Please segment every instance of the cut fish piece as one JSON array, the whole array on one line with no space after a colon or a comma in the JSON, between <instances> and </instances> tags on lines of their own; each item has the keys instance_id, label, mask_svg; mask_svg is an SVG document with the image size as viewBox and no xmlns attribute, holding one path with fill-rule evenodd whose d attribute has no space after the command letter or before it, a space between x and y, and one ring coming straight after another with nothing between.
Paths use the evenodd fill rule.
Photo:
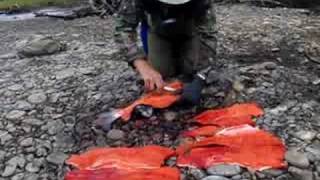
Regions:
<instances>
[{"instance_id":1,"label":"cut fish piece","mask_svg":"<svg viewBox=\"0 0 320 180\"><path fill-rule=\"evenodd\" d=\"M126 170L113 168L109 169L89 170L79 170L70 172L69 171L65 177L65 180L179 180L180 178L180 173L178 169L176 168L163 167L165 168L150 169L146 169Z\"/></svg>"},{"instance_id":2,"label":"cut fish piece","mask_svg":"<svg viewBox=\"0 0 320 180\"><path fill-rule=\"evenodd\" d=\"M195 137L202 136L206 137L207 136L211 136L215 134L220 128L219 128L216 126L205 126L203 127L197 128L192 130L183 132L182 135L184 137Z\"/></svg>"},{"instance_id":3,"label":"cut fish piece","mask_svg":"<svg viewBox=\"0 0 320 180\"><path fill-rule=\"evenodd\" d=\"M75 167L81 170L91 170L105 168L111 169L109 168L126 169L141 169L139 168L148 169L152 169L159 168L163 164L165 159L174 154L175 152L171 149L159 146L145 146L147 147L135 148L99 148L91 150L83 154L79 155L72 155L66 162L66 163Z\"/></svg>"},{"instance_id":4,"label":"cut fish piece","mask_svg":"<svg viewBox=\"0 0 320 180\"><path fill-rule=\"evenodd\" d=\"M285 167L284 157L286 149L282 141L278 138L269 133L254 127L247 125L243 125L241 126L233 127L224 129L218 132L214 136L189 144L183 145L177 149L178 156L178 160L177 162L178 166L183 166L202 168L207 168L213 165L224 163L231 164L238 164L253 170L262 170L270 168L281 168Z\"/></svg>"},{"instance_id":5,"label":"cut fish piece","mask_svg":"<svg viewBox=\"0 0 320 180\"><path fill-rule=\"evenodd\" d=\"M209 110L202 113L194 118L198 123L205 125L214 125L222 127L227 127L240 125L244 124L248 124L253 125L255 124L253 120L252 121L252 117L258 117L264 114L263 110L256 104L254 103L247 103L243 104L236 104L230 107L221 109L213 110Z\"/></svg>"},{"instance_id":6,"label":"cut fish piece","mask_svg":"<svg viewBox=\"0 0 320 180\"><path fill-rule=\"evenodd\" d=\"M178 81L171 83L166 86L166 89L170 89L170 91L168 91L164 89L160 91L156 90L149 93L137 100L127 107L122 109L117 109L113 111L102 113L95 122L96 126L101 127L105 130L109 130L111 126L112 123L119 118L120 118L125 121L127 121L130 119L135 107L139 105L145 105L160 109L168 107L176 102L180 99L181 95L179 95L183 87L182 83ZM175 90L177 91L172 91Z\"/></svg>"}]
</instances>

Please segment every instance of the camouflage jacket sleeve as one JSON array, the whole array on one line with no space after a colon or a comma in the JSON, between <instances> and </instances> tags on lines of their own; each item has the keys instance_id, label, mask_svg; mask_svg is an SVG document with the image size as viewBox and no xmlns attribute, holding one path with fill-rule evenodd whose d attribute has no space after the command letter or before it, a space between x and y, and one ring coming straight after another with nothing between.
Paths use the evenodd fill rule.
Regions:
<instances>
[{"instance_id":1,"label":"camouflage jacket sleeve","mask_svg":"<svg viewBox=\"0 0 320 180\"><path fill-rule=\"evenodd\" d=\"M145 56L143 49L138 45L138 39L137 28L143 17L143 12L142 5L140 0L129 0L131 1L127 1L125 5L121 8L119 13L116 17L116 25L114 34L116 43L119 45L121 53L123 53L126 57L127 62L131 65L132 65L133 61L139 58L145 58L146 54Z\"/></svg>"},{"instance_id":2,"label":"camouflage jacket sleeve","mask_svg":"<svg viewBox=\"0 0 320 180\"><path fill-rule=\"evenodd\" d=\"M205 13L200 17L199 16L199 22L197 26L200 37L201 42L205 47L211 51L210 55L216 56L217 39L216 34L217 34L216 25L216 19L215 8L213 4L213 0L207 0L207 9ZM205 76L207 76L210 70L213 69L209 66L205 68L200 70L199 73ZM215 56L211 58L215 59Z\"/></svg>"}]
</instances>

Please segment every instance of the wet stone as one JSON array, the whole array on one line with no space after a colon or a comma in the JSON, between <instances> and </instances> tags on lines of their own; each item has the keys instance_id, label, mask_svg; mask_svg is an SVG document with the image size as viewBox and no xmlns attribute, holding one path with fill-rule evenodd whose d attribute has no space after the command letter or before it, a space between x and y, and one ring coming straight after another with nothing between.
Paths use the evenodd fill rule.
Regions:
<instances>
[{"instance_id":1,"label":"wet stone","mask_svg":"<svg viewBox=\"0 0 320 180\"><path fill-rule=\"evenodd\" d=\"M12 176L15 172L17 167L18 166L13 164L10 164L6 165L4 170L2 174L0 175L3 177L7 177Z\"/></svg>"},{"instance_id":2,"label":"wet stone","mask_svg":"<svg viewBox=\"0 0 320 180\"><path fill-rule=\"evenodd\" d=\"M313 175L312 171L307 170L303 170L295 167L289 167L288 171L292 174L294 178L304 180L313 180Z\"/></svg>"},{"instance_id":3,"label":"wet stone","mask_svg":"<svg viewBox=\"0 0 320 180\"><path fill-rule=\"evenodd\" d=\"M294 166L301 168L307 168L309 165L310 164L308 159L306 155L304 153L298 152L294 150L291 150L287 152L285 156L286 161Z\"/></svg>"},{"instance_id":4,"label":"wet stone","mask_svg":"<svg viewBox=\"0 0 320 180\"><path fill-rule=\"evenodd\" d=\"M206 175L206 174L203 170L195 168L191 168L189 171L189 172L192 176L193 177L197 180L199 180L203 179Z\"/></svg>"},{"instance_id":5,"label":"wet stone","mask_svg":"<svg viewBox=\"0 0 320 180\"><path fill-rule=\"evenodd\" d=\"M25 168L28 172L32 173L36 173L40 171L41 161L39 160L34 160L34 161L27 164Z\"/></svg>"},{"instance_id":6,"label":"wet stone","mask_svg":"<svg viewBox=\"0 0 320 180\"><path fill-rule=\"evenodd\" d=\"M279 176L285 173L283 172L285 171L278 169L268 169L261 172L267 175L272 176L274 177Z\"/></svg>"},{"instance_id":7,"label":"wet stone","mask_svg":"<svg viewBox=\"0 0 320 180\"><path fill-rule=\"evenodd\" d=\"M27 113L25 111L15 110L11 111L6 115L7 120L8 119L11 120L15 120L21 118L22 117Z\"/></svg>"},{"instance_id":8,"label":"wet stone","mask_svg":"<svg viewBox=\"0 0 320 180\"><path fill-rule=\"evenodd\" d=\"M22 146L23 147L27 147L32 146L33 142L33 138L27 138L23 140L20 142L21 147Z\"/></svg>"},{"instance_id":9,"label":"wet stone","mask_svg":"<svg viewBox=\"0 0 320 180\"><path fill-rule=\"evenodd\" d=\"M312 131L308 131L302 130L303 131L299 131L295 133L294 132L294 136L300 139L305 141L309 141L313 140L316 136L317 133Z\"/></svg>"},{"instance_id":10,"label":"wet stone","mask_svg":"<svg viewBox=\"0 0 320 180\"><path fill-rule=\"evenodd\" d=\"M65 160L68 158L68 155L65 154L61 152L55 152L51 154L46 158L48 162L53 164L56 165L63 165Z\"/></svg>"},{"instance_id":11,"label":"wet stone","mask_svg":"<svg viewBox=\"0 0 320 180\"><path fill-rule=\"evenodd\" d=\"M164 113L164 116L165 120L170 121L171 121L175 120L178 116L179 115L175 112L171 111L168 111Z\"/></svg>"},{"instance_id":12,"label":"wet stone","mask_svg":"<svg viewBox=\"0 0 320 180\"><path fill-rule=\"evenodd\" d=\"M230 177L241 173L242 171L241 167L236 165L227 165L221 164L223 165L217 165L210 167L207 169L207 173L211 175L217 175L226 176Z\"/></svg>"},{"instance_id":13,"label":"wet stone","mask_svg":"<svg viewBox=\"0 0 320 180\"><path fill-rule=\"evenodd\" d=\"M44 123L40 120L38 119L33 119L29 118L31 119L25 119L21 122L28 124L29 125L36 126L40 126Z\"/></svg>"},{"instance_id":14,"label":"wet stone","mask_svg":"<svg viewBox=\"0 0 320 180\"><path fill-rule=\"evenodd\" d=\"M125 134L122 130L114 129L110 130L107 134L107 138L113 140L120 140L124 138Z\"/></svg>"},{"instance_id":15,"label":"wet stone","mask_svg":"<svg viewBox=\"0 0 320 180\"><path fill-rule=\"evenodd\" d=\"M19 84L15 84L13 85L8 87L9 90L14 91L18 91L24 88L23 87L23 86Z\"/></svg>"},{"instance_id":16,"label":"wet stone","mask_svg":"<svg viewBox=\"0 0 320 180\"><path fill-rule=\"evenodd\" d=\"M42 103L46 101L47 97L45 93L37 93L33 94L28 97L28 101L33 104L38 104Z\"/></svg>"},{"instance_id":17,"label":"wet stone","mask_svg":"<svg viewBox=\"0 0 320 180\"><path fill-rule=\"evenodd\" d=\"M26 101L17 101L15 105L15 106L18 110L22 110L26 111L27 110L31 110L33 108L31 104Z\"/></svg>"},{"instance_id":18,"label":"wet stone","mask_svg":"<svg viewBox=\"0 0 320 180\"><path fill-rule=\"evenodd\" d=\"M203 180L230 180L230 179L225 177L219 176L208 176L202 179Z\"/></svg>"}]
</instances>

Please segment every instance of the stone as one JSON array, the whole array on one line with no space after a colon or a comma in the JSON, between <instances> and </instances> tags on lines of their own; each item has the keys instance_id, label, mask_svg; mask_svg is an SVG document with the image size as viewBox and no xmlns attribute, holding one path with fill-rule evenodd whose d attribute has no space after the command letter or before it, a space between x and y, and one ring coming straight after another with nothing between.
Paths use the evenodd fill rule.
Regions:
<instances>
[{"instance_id":1,"label":"stone","mask_svg":"<svg viewBox=\"0 0 320 180\"><path fill-rule=\"evenodd\" d=\"M312 131L301 130L301 131L296 132L295 131L294 136L302 140L307 141L311 141L316 137L317 133Z\"/></svg>"},{"instance_id":2,"label":"stone","mask_svg":"<svg viewBox=\"0 0 320 180\"><path fill-rule=\"evenodd\" d=\"M56 78L57 80L61 80L71 77L75 74L75 72L73 68L67 68L69 69L65 69L60 71L56 73Z\"/></svg>"},{"instance_id":3,"label":"stone","mask_svg":"<svg viewBox=\"0 0 320 180\"><path fill-rule=\"evenodd\" d=\"M313 175L312 171L308 170L303 170L292 166L290 167L289 167L288 171L291 173L294 178L304 180L313 180Z\"/></svg>"},{"instance_id":4,"label":"stone","mask_svg":"<svg viewBox=\"0 0 320 180\"><path fill-rule=\"evenodd\" d=\"M15 107L19 110L27 111L32 109L33 107L31 104L26 101L18 101L15 103Z\"/></svg>"},{"instance_id":5,"label":"stone","mask_svg":"<svg viewBox=\"0 0 320 180\"><path fill-rule=\"evenodd\" d=\"M11 180L24 180L25 175L23 174L25 173L20 173L18 174L17 174L13 176L12 176Z\"/></svg>"},{"instance_id":6,"label":"stone","mask_svg":"<svg viewBox=\"0 0 320 180\"><path fill-rule=\"evenodd\" d=\"M178 113L172 111L168 111L164 113L164 119L168 121L172 121L176 119L177 119L178 115Z\"/></svg>"},{"instance_id":7,"label":"stone","mask_svg":"<svg viewBox=\"0 0 320 180\"><path fill-rule=\"evenodd\" d=\"M189 172L192 176L192 177L196 179L194 180L200 180L206 177L206 174L203 170L195 168L191 168L189 171Z\"/></svg>"},{"instance_id":8,"label":"stone","mask_svg":"<svg viewBox=\"0 0 320 180\"><path fill-rule=\"evenodd\" d=\"M234 176L241 173L242 171L241 167L236 165L228 165L223 164L219 165L216 165L208 168L207 171L208 174L213 175L227 176L229 177Z\"/></svg>"},{"instance_id":9,"label":"stone","mask_svg":"<svg viewBox=\"0 0 320 180\"><path fill-rule=\"evenodd\" d=\"M264 170L261 172L267 175L273 176L274 177L279 176L283 174L284 174L285 171L280 169L266 169L268 170Z\"/></svg>"},{"instance_id":10,"label":"stone","mask_svg":"<svg viewBox=\"0 0 320 180\"><path fill-rule=\"evenodd\" d=\"M35 160L27 164L25 168L26 170L27 171L31 173L36 173L40 171L41 161L39 160Z\"/></svg>"},{"instance_id":11,"label":"stone","mask_svg":"<svg viewBox=\"0 0 320 180\"><path fill-rule=\"evenodd\" d=\"M9 164L7 165L6 165L4 170L2 174L0 175L3 177L7 177L11 176L15 173L17 166L18 165Z\"/></svg>"},{"instance_id":12,"label":"stone","mask_svg":"<svg viewBox=\"0 0 320 180\"><path fill-rule=\"evenodd\" d=\"M36 93L31 95L28 97L28 101L33 104L39 104L45 102L47 98L46 94L42 92L38 93Z\"/></svg>"},{"instance_id":13,"label":"stone","mask_svg":"<svg viewBox=\"0 0 320 180\"><path fill-rule=\"evenodd\" d=\"M29 57L45 55L49 55L62 51L66 50L66 45L57 40L53 39L52 37L38 36L33 36L35 37L31 37L23 47L18 48L18 56L23 57Z\"/></svg>"},{"instance_id":14,"label":"stone","mask_svg":"<svg viewBox=\"0 0 320 180\"><path fill-rule=\"evenodd\" d=\"M310 164L308 159L306 155L303 153L299 152L295 150L291 150L286 152L285 158L288 163L293 165L294 166L301 168L308 168Z\"/></svg>"},{"instance_id":15,"label":"stone","mask_svg":"<svg viewBox=\"0 0 320 180\"><path fill-rule=\"evenodd\" d=\"M10 86L9 85L8 90L14 91L18 91L24 88L23 87L21 84L15 84Z\"/></svg>"},{"instance_id":16,"label":"stone","mask_svg":"<svg viewBox=\"0 0 320 180\"><path fill-rule=\"evenodd\" d=\"M23 147L28 147L33 145L33 138L27 138L23 140L20 142L20 145Z\"/></svg>"},{"instance_id":17,"label":"stone","mask_svg":"<svg viewBox=\"0 0 320 180\"><path fill-rule=\"evenodd\" d=\"M313 85L319 85L320 83L320 78L317 79L312 82Z\"/></svg>"},{"instance_id":18,"label":"stone","mask_svg":"<svg viewBox=\"0 0 320 180\"><path fill-rule=\"evenodd\" d=\"M202 179L200 180L230 180L230 179L225 177L219 176L208 176Z\"/></svg>"},{"instance_id":19,"label":"stone","mask_svg":"<svg viewBox=\"0 0 320 180\"><path fill-rule=\"evenodd\" d=\"M48 162L59 166L64 164L64 162L68 157L69 156L62 152L55 152L53 153L52 153L49 155L48 156L46 159Z\"/></svg>"},{"instance_id":20,"label":"stone","mask_svg":"<svg viewBox=\"0 0 320 180\"><path fill-rule=\"evenodd\" d=\"M107 138L113 140L120 140L124 138L125 134L122 130L114 129L110 130L107 134Z\"/></svg>"},{"instance_id":21,"label":"stone","mask_svg":"<svg viewBox=\"0 0 320 180\"><path fill-rule=\"evenodd\" d=\"M6 156L6 152L1 150L0 151L0 162L3 162Z\"/></svg>"},{"instance_id":22,"label":"stone","mask_svg":"<svg viewBox=\"0 0 320 180\"><path fill-rule=\"evenodd\" d=\"M44 124L43 121L42 121L38 119L32 118L28 118L30 119L24 119L22 122L29 125L36 126L40 126Z\"/></svg>"},{"instance_id":23,"label":"stone","mask_svg":"<svg viewBox=\"0 0 320 180\"><path fill-rule=\"evenodd\" d=\"M64 129L64 124L61 120L58 120L54 121L48 122L47 126L48 130L48 132L50 135L54 135L60 132Z\"/></svg>"},{"instance_id":24,"label":"stone","mask_svg":"<svg viewBox=\"0 0 320 180\"><path fill-rule=\"evenodd\" d=\"M6 116L7 119L11 120L15 120L19 119L25 115L26 113L25 111L17 110L13 110L9 112Z\"/></svg>"}]
</instances>

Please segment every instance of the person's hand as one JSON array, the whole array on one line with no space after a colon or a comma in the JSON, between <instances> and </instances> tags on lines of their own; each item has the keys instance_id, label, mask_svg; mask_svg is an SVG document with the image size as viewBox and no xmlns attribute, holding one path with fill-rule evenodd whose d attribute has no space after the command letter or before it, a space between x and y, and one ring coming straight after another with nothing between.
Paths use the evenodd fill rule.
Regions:
<instances>
[{"instance_id":1,"label":"person's hand","mask_svg":"<svg viewBox=\"0 0 320 180\"><path fill-rule=\"evenodd\" d=\"M164 84L163 78L162 78L161 74L157 71L146 61L142 59L138 59L134 61L134 65L135 67L142 77L144 81L145 89L148 91L154 90L155 89L159 89L163 88Z\"/></svg>"}]
</instances>

